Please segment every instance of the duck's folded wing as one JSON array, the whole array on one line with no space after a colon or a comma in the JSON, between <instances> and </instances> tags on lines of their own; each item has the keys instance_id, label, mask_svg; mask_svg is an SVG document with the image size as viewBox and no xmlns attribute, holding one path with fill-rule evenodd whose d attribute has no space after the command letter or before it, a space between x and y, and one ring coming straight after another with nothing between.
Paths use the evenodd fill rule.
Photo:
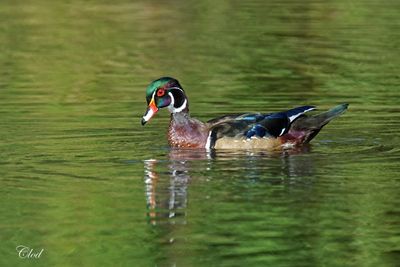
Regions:
<instances>
[{"instance_id":1,"label":"duck's folded wing","mask_svg":"<svg viewBox=\"0 0 400 267\"><path fill-rule=\"evenodd\" d=\"M268 137L278 137L288 132L290 127L291 123L306 112L315 109L313 106L304 106L282 112L268 114L254 113L228 115L208 121L210 128L207 144L209 148L212 148L217 140L224 137L237 138Z\"/></svg>"}]
</instances>

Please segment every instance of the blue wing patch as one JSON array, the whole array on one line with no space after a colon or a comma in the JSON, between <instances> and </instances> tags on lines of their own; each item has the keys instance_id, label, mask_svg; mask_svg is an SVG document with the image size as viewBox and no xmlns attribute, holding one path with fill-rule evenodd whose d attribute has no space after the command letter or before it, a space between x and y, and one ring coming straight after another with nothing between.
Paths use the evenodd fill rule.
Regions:
<instances>
[{"instance_id":1,"label":"blue wing patch","mask_svg":"<svg viewBox=\"0 0 400 267\"><path fill-rule=\"evenodd\" d=\"M256 125L255 125L245 133L246 138L250 138L254 136L257 137L263 137L265 136L267 132L265 128L262 126L258 124Z\"/></svg>"},{"instance_id":2,"label":"blue wing patch","mask_svg":"<svg viewBox=\"0 0 400 267\"><path fill-rule=\"evenodd\" d=\"M243 120L252 122L252 121L256 122L261 120L264 119L266 115L264 114L250 114L242 117L240 117L240 120Z\"/></svg>"},{"instance_id":3,"label":"blue wing patch","mask_svg":"<svg viewBox=\"0 0 400 267\"><path fill-rule=\"evenodd\" d=\"M262 119L258 123L254 125L248 130L244 134L246 138L257 137L265 137L267 136L278 137L282 135L288 131L290 122L287 115L283 112L278 112L280 113L275 113L264 115Z\"/></svg>"}]
</instances>

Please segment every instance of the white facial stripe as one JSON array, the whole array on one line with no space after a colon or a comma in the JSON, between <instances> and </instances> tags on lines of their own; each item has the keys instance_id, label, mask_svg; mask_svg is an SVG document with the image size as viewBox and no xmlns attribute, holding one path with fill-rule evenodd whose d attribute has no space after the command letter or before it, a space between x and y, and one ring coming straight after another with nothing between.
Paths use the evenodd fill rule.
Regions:
<instances>
[{"instance_id":1,"label":"white facial stripe","mask_svg":"<svg viewBox=\"0 0 400 267\"><path fill-rule=\"evenodd\" d=\"M156 93L156 90L155 90L152 95L152 99L154 102L154 97Z\"/></svg>"},{"instance_id":2,"label":"white facial stripe","mask_svg":"<svg viewBox=\"0 0 400 267\"><path fill-rule=\"evenodd\" d=\"M300 113L293 115L289 117L290 122L292 122L297 118L307 112L316 109L314 108L310 108Z\"/></svg>"},{"instance_id":3,"label":"white facial stripe","mask_svg":"<svg viewBox=\"0 0 400 267\"><path fill-rule=\"evenodd\" d=\"M175 109L174 112L179 112L183 111L186 107L187 103L187 100L185 99L181 107Z\"/></svg>"},{"instance_id":4,"label":"white facial stripe","mask_svg":"<svg viewBox=\"0 0 400 267\"><path fill-rule=\"evenodd\" d=\"M183 92L183 90L181 88L177 87L170 87L167 89L175 89L179 90Z\"/></svg>"},{"instance_id":5,"label":"white facial stripe","mask_svg":"<svg viewBox=\"0 0 400 267\"><path fill-rule=\"evenodd\" d=\"M174 106L175 101L173 96L171 92L168 92L168 94L171 98L171 102L169 106L168 107L169 111L172 113L177 113L182 111L186 108L187 104L187 100L185 99L183 103L180 107L176 108ZM178 89L182 91L182 92L184 91L179 88L173 87L173 89Z\"/></svg>"},{"instance_id":6,"label":"white facial stripe","mask_svg":"<svg viewBox=\"0 0 400 267\"><path fill-rule=\"evenodd\" d=\"M280 131L282 132L278 135L280 136L285 132L286 128L284 128Z\"/></svg>"},{"instance_id":7,"label":"white facial stripe","mask_svg":"<svg viewBox=\"0 0 400 267\"><path fill-rule=\"evenodd\" d=\"M168 107L169 111L172 113L173 113L175 108L174 107L174 98L171 92L168 92L169 97L170 95L171 101L171 102L169 106Z\"/></svg>"}]
</instances>

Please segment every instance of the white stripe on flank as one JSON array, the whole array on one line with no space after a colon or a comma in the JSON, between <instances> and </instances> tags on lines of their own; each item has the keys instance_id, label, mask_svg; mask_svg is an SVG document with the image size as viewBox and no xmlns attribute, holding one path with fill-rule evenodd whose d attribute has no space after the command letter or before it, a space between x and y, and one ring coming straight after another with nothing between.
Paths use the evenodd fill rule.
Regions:
<instances>
[{"instance_id":1,"label":"white stripe on flank","mask_svg":"<svg viewBox=\"0 0 400 267\"><path fill-rule=\"evenodd\" d=\"M211 147L211 137L212 131L209 132L209 133L205 147L205 149L209 150L210 149L211 149L210 145Z\"/></svg>"}]
</instances>

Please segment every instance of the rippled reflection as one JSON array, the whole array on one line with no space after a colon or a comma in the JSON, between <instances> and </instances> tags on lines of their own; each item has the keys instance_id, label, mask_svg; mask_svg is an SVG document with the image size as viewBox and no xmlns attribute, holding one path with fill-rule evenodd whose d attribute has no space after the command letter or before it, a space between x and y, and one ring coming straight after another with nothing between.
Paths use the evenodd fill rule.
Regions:
<instances>
[{"instance_id":1,"label":"rippled reflection","mask_svg":"<svg viewBox=\"0 0 400 267\"><path fill-rule=\"evenodd\" d=\"M23 264L15 253L18 244L46 251L37 263L43 266L298 266L397 266L400 261L400 190L399 183L400 163L399 33L399 1L264 1L260 0L238 1L105 1L4 1L0 4L0 66L0 140L1 266L19 266ZM145 89L149 81L164 75L176 76L188 93L192 115L204 121L230 113L253 112L273 112L304 104L316 105L323 110L337 103L350 102L350 109L344 116L328 125L313 141L313 152L270 154L222 151L209 155L203 151L165 151L165 133L169 118L167 112L160 112L154 122L143 128L139 122L145 107Z\"/></svg>"},{"instance_id":2,"label":"rippled reflection","mask_svg":"<svg viewBox=\"0 0 400 267\"><path fill-rule=\"evenodd\" d=\"M254 183L267 183L271 185L296 183L296 178L305 176L310 177L313 175L313 159L309 157L301 157L310 151L310 146L303 146L303 147L278 153L268 153L260 151L256 152L252 151L213 151L182 149L171 149L166 160L149 159L144 161L144 176L147 207L147 216L151 224L157 225L161 222L166 222L174 224L179 223L186 224L186 210L189 199L189 188L191 181L203 171L209 173L211 177L222 177L231 178L229 172L233 171L238 179ZM191 166L195 163L195 167ZM195 171L195 175L191 174Z\"/></svg>"},{"instance_id":3,"label":"rippled reflection","mask_svg":"<svg viewBox=\"0 0 400 267\"><path fill-rule=\"evenodd\" d=\"M190 176L189 176L185 161L178 161L172 162L168 167L172 170L165 174L156 172L156 164L159 163L155 160L145 160L145 173L146 195L148 210L148 217L152 224L156 224L156 221L165 218L172 219L178 216L185 216L185 210L187 202L187 189ZM167 181L161 181L161 179L165 179Z\"/></svg>"}]
</instances>

